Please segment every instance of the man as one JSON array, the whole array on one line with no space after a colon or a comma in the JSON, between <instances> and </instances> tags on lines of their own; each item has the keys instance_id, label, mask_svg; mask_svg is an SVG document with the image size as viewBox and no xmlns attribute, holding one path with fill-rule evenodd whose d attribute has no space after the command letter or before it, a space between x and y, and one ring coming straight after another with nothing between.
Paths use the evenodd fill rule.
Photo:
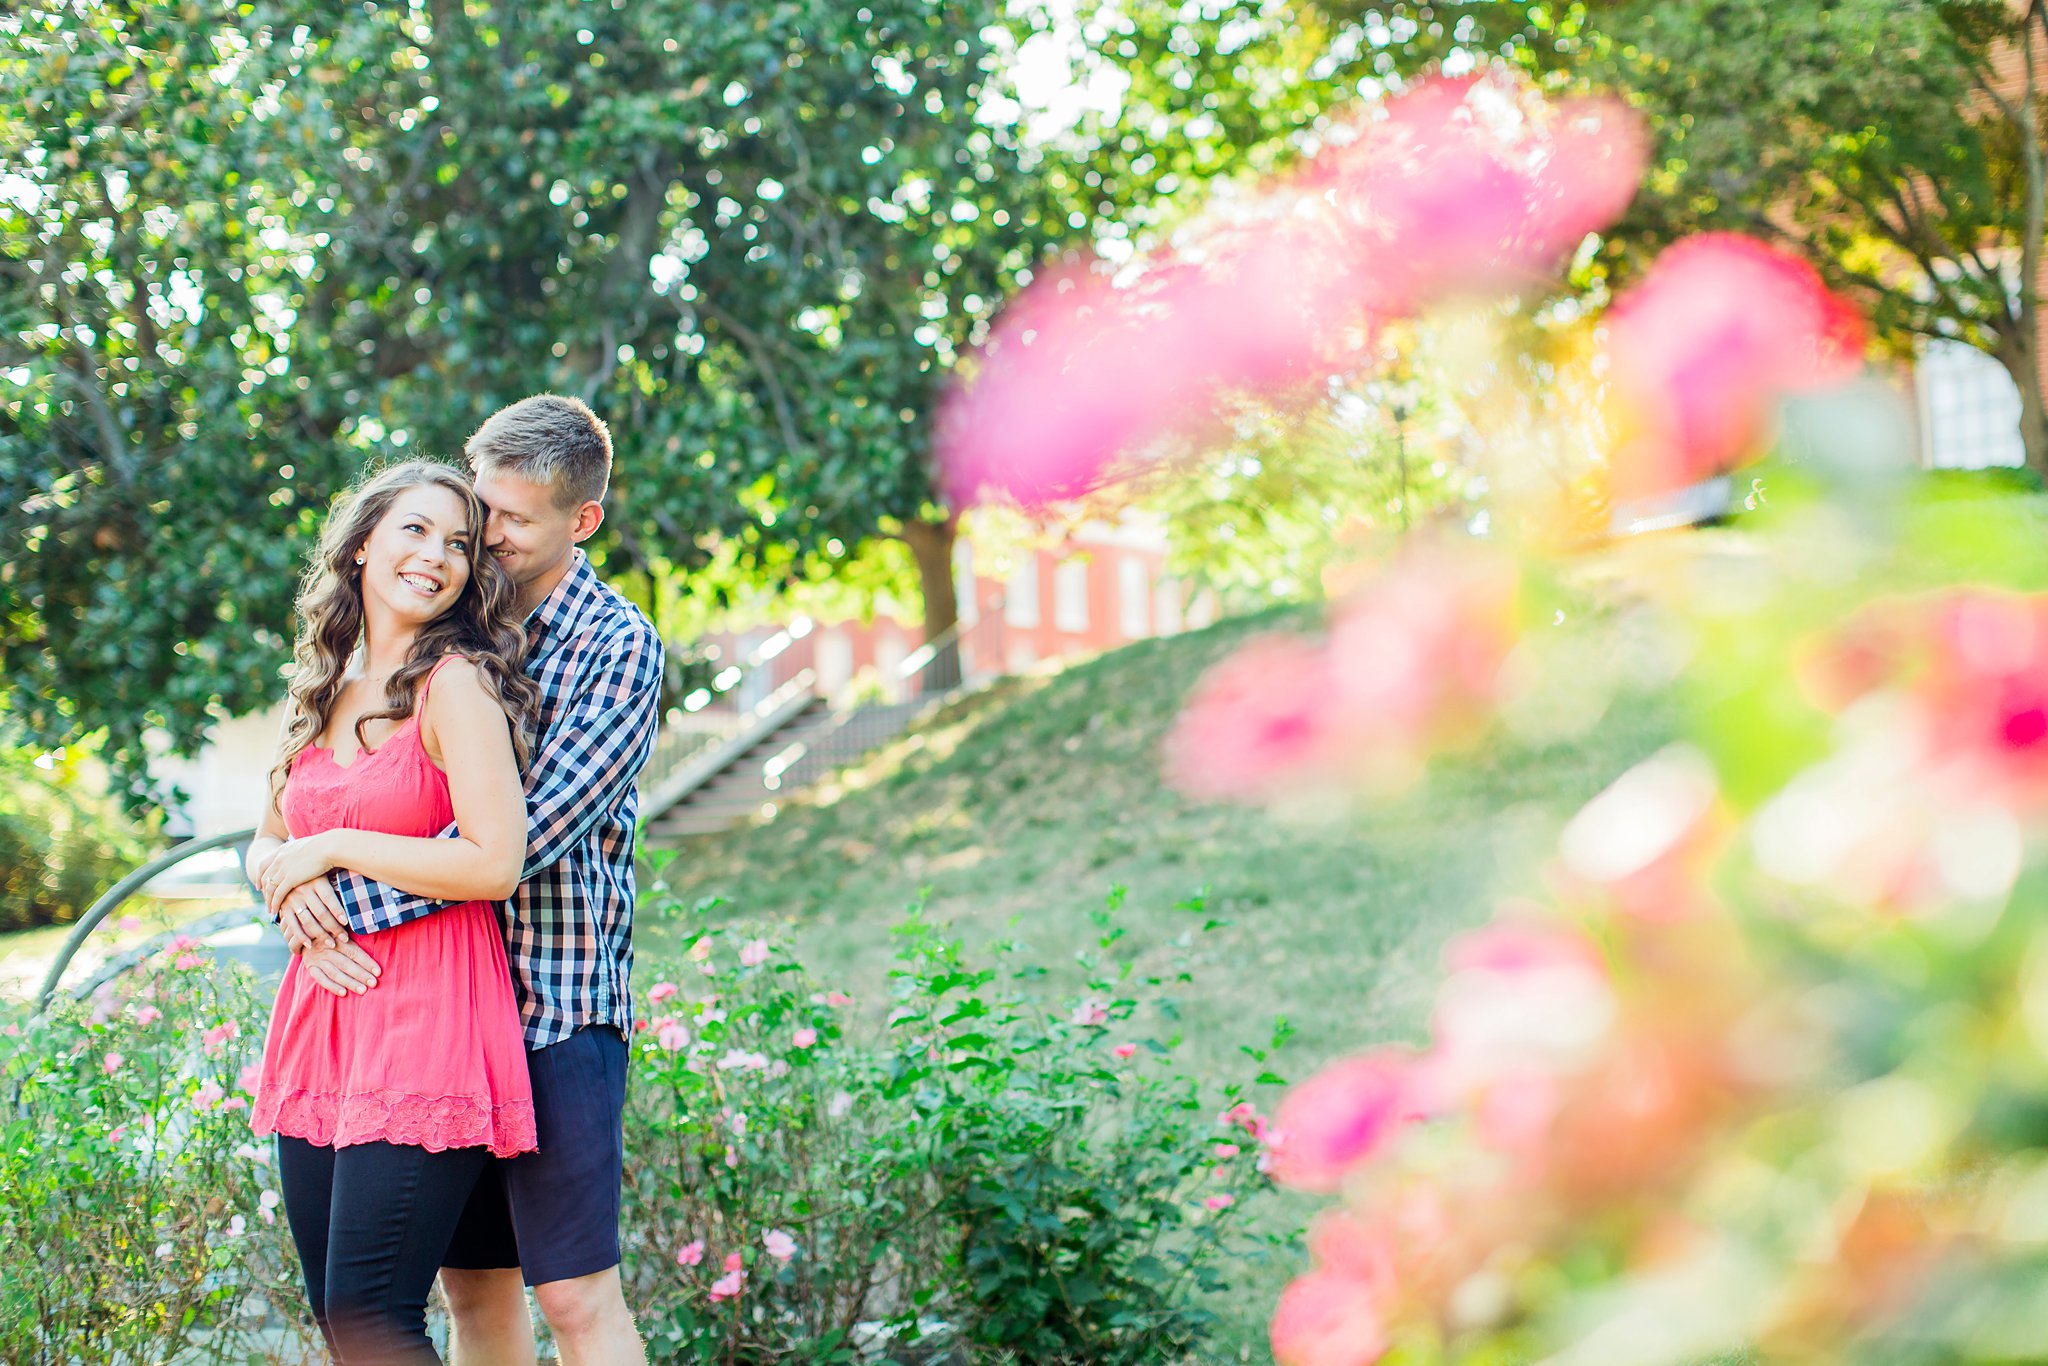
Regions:
<instances>
[{"instance_id":1,"label":"man","mask_svg":"<svg viewBox=\"0 0 2048 1366\"><path fill-rule=\"evenodd\" d=\"M507 907L507 945L529 1052L540 1151L495 1163L482 1179L445 1258L441 1279L453 1322L454 1366L522 1366L537 1359L523 1285L531 1285L567 1366L614 1366L645 1361L619 1279L619 1218L623 1155L622 1114L632 1017L629 984L637 775L651 752L658 724L663 647L647 618L600 582L578 547L600 527L613 450L604 424L578 400L539 394L493 413L465 446L478 493L490 510L485 545L519 587L531 644L526 667L544 692L527 792L528 850L521 887ZM280 924L293 948L389 928L438 910L439 904L342 871L294 890L281 911ZM376 964L356 950L335 984L358 992L374 987Z\"/></svg>"}]
</instances>

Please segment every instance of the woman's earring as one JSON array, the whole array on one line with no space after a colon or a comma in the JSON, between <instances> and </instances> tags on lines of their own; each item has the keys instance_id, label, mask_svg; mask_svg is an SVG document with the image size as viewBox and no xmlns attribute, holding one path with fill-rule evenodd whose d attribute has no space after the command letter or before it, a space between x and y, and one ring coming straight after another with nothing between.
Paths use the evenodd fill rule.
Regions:
<instances>
[{"instance_id":1,"label":"woman's earring","mask_svg":"<svg viewBox=\"0 0 2048 1366\"><path fill-rule=\"evenodd\" d=\"M366 564L366 553L359 552L355 559L355 563L359 566Z\"/></svg>"}]
</instances>

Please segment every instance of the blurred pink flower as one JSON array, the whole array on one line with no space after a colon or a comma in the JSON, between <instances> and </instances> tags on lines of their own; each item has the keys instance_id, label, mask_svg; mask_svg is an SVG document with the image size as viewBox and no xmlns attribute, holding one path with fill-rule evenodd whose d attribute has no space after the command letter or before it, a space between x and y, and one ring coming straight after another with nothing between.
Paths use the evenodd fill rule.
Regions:
<instances>
[{"instance_id":1,"label":"blurred pink flower","mask_svg":"<svg viewBox=\"0 0 2048 1366\"><path fill-rule=\"evenodd\" d=\"M238 1075L237 1084L243 1091L253 1094L257 1091L260 1081L260 1068L258 1064L252 1063L242 1068Z\"/></svg>"},{"instance_id":2,"label":"blurred pink flower","mask_svg":"<svg viewBox=\"0 0 2048 1366\"><path fill-rule=\"evenodd\" d=\"M770 947L764 939L755 939L744 944L739 951L739 960L743 966L757 966L765 962L770 955Z\"/></svg>"},{"instance_id":3,"label":"blurred pink flower","mask_svg":"<svg viewBox=\"0 0 2048 1366\"><path fill-rule=\"evenodd\" d=\"M1736 467L1765 453L1777 404L1788 395L1847 379L1861 363L1865 331L1855 308L1827 289L1814 269L1799 258L1738 233L1708 233L1683 240L1660 254L1640 283L1620 294L1606 319L1611 382L1623 438L1612 459L1612 482L1616 496L1629 497L1678 488Z\"/></svg>"},{"instance_id":4,"label":"blurred pink flower","mask_svg":"<svg viewBox=\"0 0 2048 1366\"><path fill-rule=\"evenodd\" d=\"M837 1008L852 1004L854 997L840 991L835 990L825 994L824 1002L829 1006Z\"/></svg>"},{"instance_id":5,"label":"blurred pink flower","mask_svg":"<svg viewBox=\"0 0 2048 1366\"><path fill-rule=\"evenodd\" d=\"M1070 1016L1070 1022L1077 1026L1090 1027L1099 1027L1107 1024L1109 1020L1107 1009L1099 999L1089 998L1076 1005Z\"/></svg>"},{"instance_id":6,"label":"blurred pink flower","mask_svg":"<svg viewBox=\"0 0 2048 1366\"><path fill-rule=\"evenodd\" d=\"M260 1192L258 1202L258 1213L265 1223L274 1225L276 1221L276 1212L281 1198L278 1192L272 1189L266 1188Z\"/></svg>"},{"instance_id":7,"label":"blurred pink flower","mask_svg":"<svg viewBox=\"0 0 2048 1366\"><path fill-rule=\"evenodd\" d=\"M1210 669L1199 681L1164 743L1168 782L1195 797L1268 803L1349 789L1392 790L1411 782L1434 752L1468 746L1487 732L1502 689L1502 671L1516 641L1521 586L1512 562L1493 550L1464 546L1412 552L1335 607L1327 642L1290 634L1257 637Z\"/></svg>"},{"instance_id":8,"label":"blurred pink flower","mask_svg":"<svg viewBox=\"0 0 2048 1366\"><path fill-rule=\"evenodd\" d=\"M795 1048L802 1049L809 1049L815 1046L818 1040L818 1034L815 1028L803 1027L795 1030L791 1040Z\"/></svg>"},{"instance_id":9,"label":"blurred pink flower","mask_svg":"<svg viewBox=\"0 0 2048 1366\"><path fill-rule=\"evenodd\" d=\"M231 1019L208 1029L203 1034L202 1039L205 1052L210 1055L216 1054L230 1041L239 1035L239 1026L237 1021Z\"/></svg>"},{"instance_id":10,"label":"blurred pink flower","mask_svg":"<svg viewBox=\"0 0 2048 1366\"><path fill-rule=\"evenodd\" d=\"M1239 1156L1241 1152L1239 1145L1228 1143L1217 1143L1212 1149L1212 1156L1219 1160L1227 1160Z\"/></svg>"},{"instance_id":11,"label":"blurred pink flower","mask_svg":"<svg viewBox=\"0 0 2048 1366\"><path fill-rule=\"evenodd\" d=\"M123 915L115 922L115 930L124 933L132 933L142 928L143 922L137 917L133 915Z\"/></svg>"},{"instance_id":12,"label":"blurred pink flower","mask_svg":"<svg viewBox=\"0 0 2048 1366\"><path fill-rule=\"evenodd\" d=\"M663 1017L654 1023L657 1045L665 1051L676 1052L688 1046L691 1036L686 1027L679 1021L671 1017Z\"/></svg>"},{"instance_id":13,"label":"blurred pink flower","mask_svg":"<svg viewBox=\"0 0 2048 1366\"><path fill-rule=\"evenodd\" d=\"M1211 1212L1219 1212L1232 1206L1235 1202L1234 1196L1225 1193L1206 1196L1202 1202L1205 1209Z\"/></svg>"},{"instance_id":14,"label":"blurred pink flower","mask_svg":"<svg viewBox=\"0 0 2048 1366\"><path fill-rule=\"evenodd\" d=\"M1249 641L1203 675L1165 740L1164 767L1169 783L1197 798L1270 801L1309 783L1328 785L1343 720L1337 709L1335 683L1325 648L1301 636L1272 634Z\"/></svg>"},{"instance_id":15,"label":"blurred pink flower","mask_svg":"<svg viewBox=\"0 0 2048 1366\"><path fill-rule=\"evenodd\" d=\"M145 1005L137 1010L135 1017L135 1023L139 1026L146 1026L156 1022L162 1018L161 1010L152 1005Z\"/></svg>"},{"instance_id":16,"label":"blurred pink flower","mask_svg":"<svg viewBox=\"0 0 2048 1366\"><path fill-rule=\"evenodd\" d=\"M1408 1084L1412 1063L1405 1051L1382 1050L1341 1060L1323 1069L1289 1092L1274 1115L1272 1146L1273 1175L1280 1183L1304 1190L1327 1192L1337 1190L1346 1172L1381 1149L1414 1114Z\"/></svg>"},{"instance_id":17,"label":"blurred pink flower","mask_svg":"<svg viewBox=\"0 0 2048 1366\"><path fill-rule=\"evenodd\" d=\"M675 1259L678 1265L686 1267L694 1267L702 1262L705 1252L705 1244L701 1238L690 1242L679 1248Z\"/></svg>"},{"instance_id":18,"label":"blurred pink flower","mask_svg":"<svg viewBox=\"0 0 2048 1366\"><path fill-rule=\"evenodd\" d=\"M199 941L191 936L181 933L173 937L167 944L165 951L173 954L199 947Z\"/></svg>"},{"instance_id":19,"label":"blurred pink flower","mask_svg":"<svg viewBox=\"0 0 2048 1366\"><path fill-rule=\"evenodd\" d=\"M798 1247L793 1238L786 1232L780 1229L771 1229L763 1237L764 1248L768 1255L782 1262L789 1262L797 1253Z\"/></svg>"},{"instance_id":20,"label":"blurred pink flower","mask_svg":"<svg viewBox=\"0 0 2048 1366\"><path fill-rule=\"evenodd\" d=\"M1032 506L1074 497L1113 479L1161 437L1207 421L1224 392L1285 390L1351 361L1380 320L1414 311L1444 295L1520 288L1554 266L1584 235L1620 214L1640 175L1647 151L1638 120L1616 100L1577 100L1545 108L1509 77L1429 80L1370 116L1325 132L1325 147L1298 172L1238 202L1228 225L1183 233L1179 249L1111 280L1107 267L1049 272L1012 300L996 321L977 368L942 403L936 434L943 484L960 505L994 493Z\"/></svg>"},{"instance_id":21,"label":"blurred pink flower","mask_svg":"<svg viewBox=\"0 0 2048 1366\"><path fill-rule=\"evenodd\" d=\"M745 1071L764 1070L768 1065L768 1060L764 1054L757 1052L750 1052L736 1048L729 1050L719 1061L717 1065L720 1070L740 1070Z\"/></svg>"},{"instance_id":22,"label":"blurred pink flower","mask_svg":"<svg viewBox=\"0 0 2048 1366\"><path fill-rule=\"evenodd\" d=\"M678 987L672 982L662 981L655 984L648 992L648 1002L650 1006L658 1005L672 997L678 994Z\"/></svg>"},{"instance_id":23,"label":"blurred pink flower","mask_svg":"<svg viewBox=\"0 0 2048 1366\"><path fill-rule=\"evenodd\" d=\"M119 1071L122 1067L125 1060L123 1055L116 1051L109 1051L103 1057L101 1066L104 1073L111 1075Z\"/></svg>"},{"instance_id":24,"label":"blurred pink flower","mask_svg":"<svg viewBox=\"0 0 2048 1366\"><path fill-rule=\"evenodd\" d=\"M1388 1351L1383 1313L1369 1285L1330 1271L1317 1271L1295 1278L1283 1291L1268 1328L1275 1366L1370 1366Z\"/></svg>"},{"instance_id":25,"label":"blurred pink flower","mask_svg":"<svg viewBox=\"0 0 2048 1366\"><path fill-rule=\"evenodd\" d=\"M1138 1052L1137 1044L1127 1042L1114 1045L1110 1051L1114 1057L1120 1060L1128 1060Z\"/></svg>"},{"instance_id":26,"label":"blurred pink flower","mask_svg":"<svg viewBox=\"0 0 2048 1366\"><path fill-rule=\"evenodd\" d=\"M240 1111L248 1108L248 1101L242 1096L231 1096L220 1103L220 1108L226 1112Z\"/></svg>"},{"instance_id":27,"label":"blurred pink flower","mask_svg":"<svg viewBox=\"0 0 2048 1366\"><path fill-rule=\"evenodd\" d=\"M1570 1074L1586 1064L1610 1034L1618 1008L1599 947L1585 933L1567 925L1512 916L1454 938L1444 951L1448 972L1440 986L1432 1022L1432 1046L1412 1072L1411 1101L1424 1113L1440 1113L1472 1105L1484 1139L1499 1146L1515 1147L1539 1137L1558 1101L1552 1079Z\"/></svg>"},{"instance_id":28,"label":"blurred pink flower","mask_svg":"<svg viewBox=\"0 0 2048 1366\"><path fill-rule=\"evenodd\" d=\"M189 971L203 966L204 960L199 955L189 952L178 954L174 961L173 966L176 970Z\"/></svg>"},{"instance_id":29,"label":"blurred pink flower","mask_svg":"<svg viewBox=\"0 0 2048 1366\"><path fill-rule=\"evenodd\" d=\"M10 1022L4 1026L0 1026L0 1035L4 1035L8 1037L19 1037L21 1034L21 1028L16 1024Z\"/></svg>"},{"instance_id":30,"label":"blurred pink flower","mask_svg":"<svg viewBox=\"0 0 2048 1366\"><path fill-rule=\"evenodd\" d=\"M192 1098L194 1109L202 1113L211 1109L225 1098L225 1092L214 1080L208 1079L198 1087Z\"/></svg>"}]
</instances>

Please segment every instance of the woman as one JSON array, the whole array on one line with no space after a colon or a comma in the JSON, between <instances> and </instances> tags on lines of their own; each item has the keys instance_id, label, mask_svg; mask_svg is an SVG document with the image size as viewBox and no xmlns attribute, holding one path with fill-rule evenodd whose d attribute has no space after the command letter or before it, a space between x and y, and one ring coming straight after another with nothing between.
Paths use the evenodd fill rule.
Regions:
<instances>
[{"instance_id":1,"label":"woman","mask_svg":"<svg viewBox=\"0 0 2048 1366\"><path fill-rule=\"evenodd\" d=\"M341 1363L439 1362L425 1332L425 1303L444 1250L488 1153L505 1156L536 1148L525 1048L494 902L516 890L525 853L524 724L539 696L519 665L524 646L514 587L482 547L485 510L460 472L417 460L384 471L352 491L331 514L297 600L299 627L287 725L248 870L273 902L298 884L343 867L421 895L463 904L356 941L383 969L376 988L360 994L323 990L307 969L327 948L294 959L279 990L257 1085L254 1128L277 1135L280 1184L314 1316Z\"/></svg>"}]
</instances>

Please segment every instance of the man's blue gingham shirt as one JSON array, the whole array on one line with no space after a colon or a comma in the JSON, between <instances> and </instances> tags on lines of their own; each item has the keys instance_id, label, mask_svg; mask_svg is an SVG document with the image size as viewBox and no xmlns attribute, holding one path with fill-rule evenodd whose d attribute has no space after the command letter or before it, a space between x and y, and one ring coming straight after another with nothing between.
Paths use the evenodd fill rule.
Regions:
<instances>
[{"instance_id":1,"label":"man's blue gingham shirt","mask_svg":"<svg viewBox=\"0 0 2048 1366\"><path fill-rule=\"evenodd\" d=\"M505 938L529 1050L563 1041L586 1024L609 1024L632 1036L631 920L634 903L635 782L656 740L665 654L649 619L603 584L579 550L569 573L530 617L527 671L540 685L542 696L527 790L528 846L521 886L508 905ZM391 928L438 910L446 903L407 894L351 872L337 871L333 877L352 929L361 934Z\"/></svg>"}]
</instances>

